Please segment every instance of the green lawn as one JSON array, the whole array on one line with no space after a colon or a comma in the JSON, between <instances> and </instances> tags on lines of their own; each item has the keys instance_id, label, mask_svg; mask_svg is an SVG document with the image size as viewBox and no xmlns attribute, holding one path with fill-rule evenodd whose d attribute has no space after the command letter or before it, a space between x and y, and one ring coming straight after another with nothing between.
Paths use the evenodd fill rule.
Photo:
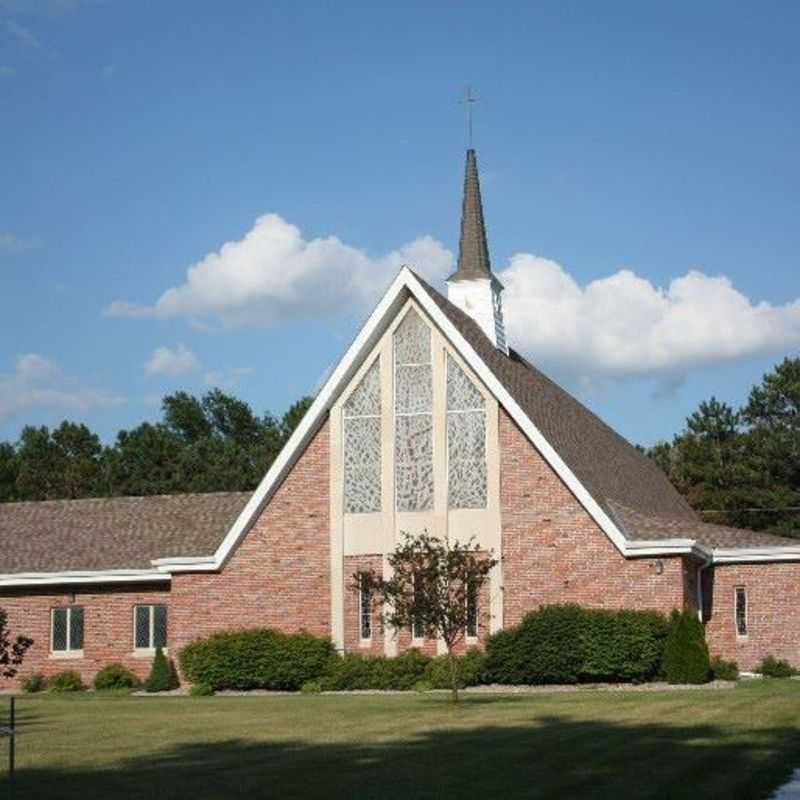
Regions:
<instances>
[{"instance_id":1,"label":"green lawn","mask_svg":"<svg viewBox=\"0 0 800 800\"><path fill-rule=\"evenodd\" d=\"M470 696L456 709L441 695L166 698L111 697L98 695L23 697L19 699L18 776L11 794L4 772L0 784L0 798L149 798L399 798L439 797L618 798L766 798L800 763L800 681L756 681L727 691L708 690L649 693L581 693L516 696ZM0 758L6 759L7 744L0 740Z\"/></svg>"}]
</instances>

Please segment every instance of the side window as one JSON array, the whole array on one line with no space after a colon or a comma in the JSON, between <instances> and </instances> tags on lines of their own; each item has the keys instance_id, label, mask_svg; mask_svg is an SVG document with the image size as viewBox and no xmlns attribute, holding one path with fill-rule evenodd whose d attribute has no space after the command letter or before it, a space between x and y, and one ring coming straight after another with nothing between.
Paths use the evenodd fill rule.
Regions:
<instances>
[{"instance_id":1,"label":"side window","mask_svg":"<svg viewBox=\"0 0 800 800\"><path fill-rule=\"evenodd\" d=\"M748 635L748 621L747 596L745 587L741 586L735 588L735 620L737 636L744 637Z\"/></svg>"},{"instance_id":2,"label":"side window","mask_svg":"<svg viewBox=\"0 0 800 800\"><path fill-rule=\"evenodd\" d=\"M163 605L141 605L135 607L134 616L134 626L135 648L139 650L152 650L158 647L167 648L167 607Z\"/></svg>"},{"instance_id":3,"label":"side window","mask_svg":"<svg viewBox=\"0 0 800 800\"><path fill-rule=\"evenodd\" d=\"M359 595L360 599L359 610L359 616L360 636L361 640L370 640L372 636L372 593L369 584L362 575L361 585Z\"/></svg>"},{"instance_id":4,"label":"side window","mask_svg":"<svg viewBox=\"0 0 800 800\"><path fill-rule=\"evenodd\" d=\"M84 608L76 606L52 608L51 617L51 651L55 653L74 653L83 651L84 631Z\"/></svg>"}]
</instances>

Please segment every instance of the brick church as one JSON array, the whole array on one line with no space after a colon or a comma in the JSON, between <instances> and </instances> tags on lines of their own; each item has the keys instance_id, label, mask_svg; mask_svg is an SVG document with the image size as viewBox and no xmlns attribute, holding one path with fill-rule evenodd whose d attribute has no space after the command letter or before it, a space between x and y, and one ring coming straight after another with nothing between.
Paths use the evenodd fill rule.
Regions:
<instances>
[{"instance_id":1,"label":"brick church","mask_svg":"<svg viewBox=\"0 0 800 800\"><path fill-rule=\"evenodd\" d=\"M443 296L406 266L400 271L316 398L305 417L255 492L12 503L0 505L0 607L7 611L12 630L35 639L21 674L78 669L88 683L99 669L114 660L146 675L157 645L175 653L192 640L220 630L261 626L326 635L342 650L393 655L412 645L436 654L439 642L415 638L412 631L384 631L368 603L350 588L352 575L362 569L388 570L386 558L401 533L427 531L464 540L473 536L500 559L479 599L466 642L477 643L544 603L573 602L592 607L697 611L705 625L710 650L750 670L767 653L800 665L800 541L703 523L657 466L509 346L504 331L501 284L491 271L474 150L467 151L458 266Z\"/></svg>"}]
</instances>

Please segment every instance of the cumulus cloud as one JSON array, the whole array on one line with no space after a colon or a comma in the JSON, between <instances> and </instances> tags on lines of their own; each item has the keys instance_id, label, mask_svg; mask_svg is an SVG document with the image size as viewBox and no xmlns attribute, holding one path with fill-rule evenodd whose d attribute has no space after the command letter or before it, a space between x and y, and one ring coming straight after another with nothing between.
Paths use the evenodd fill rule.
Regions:
<instances>
[{"instance_id":1,"label":"cumulus cloud","mask_svg":"<svg viewBox=\"0 0 800 800\"><path fill-rule=\"evenodd\" d=\"M35 353L17 355L14 371L7 374L0 374L0 421L19 413L36 408L50 408L62 411L85 412L97 408L121 405L125 402L124 398L89 387L63 372L55 362Z\"/></svg>"},{"instance_id":2,"label":"cumulus cloud","mask_svg":"<svg viewBox=\"0 0 800 800\"><path fill-rule=\"evenodd\" d=\"M694 367L800 346L800 300L777 306L753 301L737 290L726 276L711 276L694 270L674 279L664 289L626 269L582 286L557 262L527 254L516 254L499 276L504 285L506 325L513 346L532 357L583 376L625 376L646 375L671 376L669 380Z\"/></svg>"},{"instance_id":3,"label":"cumulus cloud","mask_svg":"<svg viewBox=\"0 0 800 800\"><path fill-rule=\"evenodd\" d=\"M266 325L299 315L306 316L339 312L344 308L361 307L373 303L404 263L425 265L428 276L435 278L444 276L452 265L452 253L430 237L423 237L377 258L370 257L364 250L346 244L334 236L307 240L297 227L275 214L261 216L242 239L229 242L188 268L185 282L167 290L151 305L140 306L123 301L114 302L105 310L109 316L217 318L227 325L248 324Z\"/></svg>"},{"instance_id":4,"label":"cumulus cloud","mask_svg":"<svg viewBox=\"0 0 800 800\"><path fill-rule=\"evenodd\" d=\"M23 239L8 231L0 231L0 252L4 251L9 252L22 252L38 248L40 244L37 240Z\"/></svg>"},{"instance_id":5,"label":"cumulus cloud","mask_svg":"<svg viewBox=\"0 0 800 800\"><path fill-rule=\"evenodd\" d=\"M728 278L690 270L661 288L628 269L583 285L557 262L527 253L518 253L497 273L507 289L504 295L506 322L510 344L533 360L562 375L570 375L585 385L600 377L652 376L674 388L691 368L800 346L800 299L780 306L752 300L734 287ZM427 235L377 258L334 237L306 239L298 228L274 213L260 217L242 239L229 242L189 267L184 281L162 293L151 306L119 301L105 309L110 316L161 318L184 317L200 328L219 321L227 325L269 325L290 318L340 314L344 310L362 310L374 304L402 264L408 264L436 284L453 268L453 253Z\"/></svg>"},{"instance_id":6,"label":"cumulus cloud","mask_svg":"<svg viewBox=\"0 0 800 800\"><path fill-rule=\"evenodd\" d=\"M180 343L177 348L159 347L154 351L151 357L145 365L145 371L150 375L160 375L174 377L194 371L200 367L200 363L194 353Z\"/></svg>"}]
</instances>

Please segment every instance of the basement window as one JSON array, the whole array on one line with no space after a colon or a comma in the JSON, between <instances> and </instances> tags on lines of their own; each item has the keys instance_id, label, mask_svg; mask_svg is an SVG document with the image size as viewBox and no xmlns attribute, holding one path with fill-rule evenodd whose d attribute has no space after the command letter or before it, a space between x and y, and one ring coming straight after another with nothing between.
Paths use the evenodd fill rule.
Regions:
<instances>
[{"instance_id":1,"label":"basement window","mask_svg":"<svg viewBox=\"0 0 800 800\"><path fill-rule=\"evenodd\" d=\"M56 655L68 655L81 656L83 651L84 629L84 608L76 606L52 608L51 617L51 652Z\"/></svg>"},{"instance_id":2,"label":"basement window","mask_svg":"<svg viewBox=\"0 0 800 800\"><path fill-rule=\"evenodd\" d=\"M159 647L163 649L167 647L167 607L163 605L141 605L135 607L134 629L135 641L135 650L140 651L152 651Z\"/></svg>"},{"instance_id":3,"label":"basement window","mask_svg":"<svg viewBox=\"0 0 800 800\"><path fill-rule=\"evenodd\" d=\"M735 588L735 615L736 633L738 637L746 637L748 633L747 606L747 597L745 587L740 586Z\"/></svg>"}]
</instances>

